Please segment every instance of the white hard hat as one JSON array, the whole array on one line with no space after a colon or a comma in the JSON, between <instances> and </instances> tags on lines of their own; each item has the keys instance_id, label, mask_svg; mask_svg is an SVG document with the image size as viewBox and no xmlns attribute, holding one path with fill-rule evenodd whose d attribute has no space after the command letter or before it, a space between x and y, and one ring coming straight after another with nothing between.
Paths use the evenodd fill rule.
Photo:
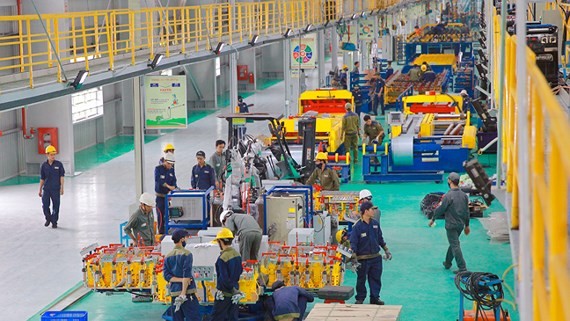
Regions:
<instances>
[{"instance_id":1,"label":"white hard hat","mask_svg":"<svg viewBox=\"0 0 570 321\"><path fill-rule=\"evenodd\" d=\"M229 210L226 210L222 212L219 217L220 223L221 221L222 225L225 219L233 214L233 211Z\"/></svg>"},{"instance_id":2,"label":"white hard hat","mask_svg":"<svg viewBox=\"0 0 570 321\"><path fill-rule=\"evenodd\" d=\"M461 90L460 94L466 96L468 95L468 92L465 90Z\"/></svg>"},{"instance_id":3,"label":"white hard hat","mask_svg":"<svg viewBox=\"0 0 570 321\"><path fill-rule=\"evenodd\" d=\"M164 161L172 164L176 162L175 161L174 154L172 153L165 153L164 157Z\"/></svg>"},{"instance_id":4,"label":"white hard hat","mask_svg":"<svg viewBox=\"0 0 570 321\"><path fill-rule=\"evenodd\" d=\"M146 192L142 194L141 195L139 199L140 203L142 203L148 206L155 207L156 205L155 196L149 193Z\"/></svg>"},{"instance_id":5,"label":"white hard hat","mask_svg":"<svg viewBox=\"0 0 570 321\"><path fill-rule=\"evenodd\" d=\"M372 196L371 192L367 189L364 189L360 191L359 196L359 200L361 200L369 197L372 198Z\"/></svg>"}]
</instances>

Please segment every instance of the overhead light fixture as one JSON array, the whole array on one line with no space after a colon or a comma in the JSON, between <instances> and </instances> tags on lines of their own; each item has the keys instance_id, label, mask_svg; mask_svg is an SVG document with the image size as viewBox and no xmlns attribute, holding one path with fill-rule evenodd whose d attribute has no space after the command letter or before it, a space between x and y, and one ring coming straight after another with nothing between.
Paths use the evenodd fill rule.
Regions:
<instances>
[{"instance_id":1,"label":"overhead light fixture","mask_svg":"<svg viewBox=\"0 0 570 321\"><path fill-rule=\"evenodd\" d=\"M84 70L80 70L77 75L73 82L69 85L76 89L80 89L81 88L89 73L88 71Z\"/></svg>"},{"instance_id":2,"label":"overhead light fixture","mask_svg":"<svg viewBox=\"0 0 570 321\"><path fill-rule=\"evenodd\" d=\"M483 40L484 41L488 40L487 39L485 33L481 30L480 29L479 33L481 37Z\"/></svg>"},{"instance_id":3,"label":"overhead light fixture","mask_svg":"<svg viewBox=\"0 0 570 321\"><path fill-rule=\"evenodd\" d=\"M306 32L310 32L313 26L310 22L305 28L304 31Z\"/></svg>"},{"instance_id":4,"label":"overhead light fixture","mask_svg":"<svg viewBox=\"0 0 570 321\"><path fill-rule=\"evenodd\" d=\"M282 35L286 38L290 37L290 36L292 32L291 28L288 28L284 34Z\"/></svg>"},{"instance_id":5,"label":"overhead light fixture","mask_svg":"<svg viewBox=\"0 0 570 321\"><path fill-rule=\"evenodd\" d=\"M248 44L252 46L252 47L256 45L254 44L257 44L259 37L258 35L253 35L253 36Z\"/></svg>"},{"instance_id":6,"label":"overhead light fixture","mask_svg":"<svg viewBox=\"0 0 570 321\"><path fill-rule=\"evenodd\" d=\"M376 9L372 9L369 14L370 16L377 15L379 10L375 12L374 10Z\"/></svg>"},{"instance_id":7,"label":"overhead light fixture","mask_svg":"<svg viewBox=\"0 0 570 321\"><path fill-rule=\"evenodd\" d=\"M358 13L357 15L356 13L352 15L351 19L354 20L358 17Z\"/></svg>"},{"instance_id":8,"label":"overhead light fixture","mask_svg":"<svg viewBox=\"0 0 570 321\"><path fill-rule=\"evenodd\" d=\"M367 17L366 16L366 13L364 11L359 15L363 18Z\"/></svg>"},{"instance_id":9,"label":"overhead light fixture","mask_svg":"<svg viewBox=\"0 0 570 321\"><path fill-rule=\"evenodd\" d=\"M344 19L343 18L342 16L338 19L337 24L342 24Z\"/></svg>"},{"instance_id":10,"label":"overhead light fixture","mask_svg":"<svg viewBox=\"0 0 570 321\"><path fill-rule=\"evenodd\" d=\"M330 22L330 20L327 20L324 25L325 29L326 28L329 26Z\"/></svg>"},{"instance_id":11,"label":"overhead light fixture","mask_svg":"<svg viewBox=\"0 0 570 321\"><path fill-rule=\"evenodd\" d=\"M487 49L487 47L484 41L480 38L479 37L478 41L480 44L480 45L483 49Z\"/></svg>"},{"instance_id":12,"label":"overhead light fixture","mask_svg":"<svg viewBox=\"0 0 570 321\"><path fill-rule=\"evenodd\" d=\"M151 67L151 69L155 69L160 63L164 56L165 55L160 54L156 54L151 62L146 65L149 67Z\"/></svg>"},{"instance_id":13,"label":"overhead light fixture","mask_svg":"<svg viewBox=\"0 0 570 321\"><path fill-rule=\"evenodd\" d=\"M221 42L219 42L217 46L213 51L216 55L219 55L223 49L225 45L225 43Z\"/></svg>"}]
</instances>

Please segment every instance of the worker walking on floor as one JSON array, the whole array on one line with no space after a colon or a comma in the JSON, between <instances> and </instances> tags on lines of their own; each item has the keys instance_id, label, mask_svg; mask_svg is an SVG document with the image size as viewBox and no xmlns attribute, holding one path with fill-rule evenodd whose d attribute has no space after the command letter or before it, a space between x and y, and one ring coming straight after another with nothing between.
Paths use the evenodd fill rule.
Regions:
<instances>
[{"instance_id":1,"label":"worker walking on floor","mask_svg":"<svg viewBox=\"0 0 570 321\"><path fill-rule=\"evenodd\" d=\"M223 228L217 235L215 240L221 249L220 255L215 264L216 274L216 288L215 299L211 315L211 321L238 321L238 307L239 300L244 297L243 293L239 291L239 280L243 271L242 264L242 260L238 252L231 246L234 236L232 232L227 228Z\"/></svg>"},{"instance_id":2,"label":"worker walking on floor","mask_svg":"<svg viewBox=\"0 0 570 321\"><path fill-rule=\"evenodd\" d=\"M42 198L42 206L45 219L44 227L48 227L51 223L53 229L58 227L60 200L60 196L64 194L64 179L65 171L62 163L54 158L57 153L56 147L50 145L46 147L45 152L47 159L41 166L40 171L40 183L38 196ZM53 207L50 211L50 200Z\"/></svg>"},{"instance_id":3,"label":"worker walking on floor","mask_svg":"<svg viewBox=\"0 0 570 321\"><path fill-rule=\"evenodd\" d=\"M240 254L243 261L252 260L258 260L258 254L262 238L262 230L253 216L246 214L239 214L227 209L220 214L220 221L222 225L231 230L234 235L238 237L239 241Z\"/></svg>"},{"instance_id":4,"label":"worker walking on floor","mask_svg":"<svg viewBox=\"0 0 570 321\"><path fill-rule=\"evenodd\" d=\"M360 266L357 271L356 298L355 304L363 304L367 294L366 286L365 284L367 279L370 290L370 304L384 305L384 303L380 298L382 268L382 258L380 252L381 247L385 253L385 259L392 260L392 255L385 242L379 222L373 219L374 212L377 208L372 203L367 201L360 205L361 219L354 224L350 237L351 248Z\"/></svg>"},{"instance_id":5,"label":"worker walking on floor","mask_svg":"<svg viewBox=\"0 0 570 321\"><path fill-rule=\"evenodd\" d=\"M124 232L130 237L137 246L155 246L155 238L154 215L152 210L156 205L155 197L149 193L143 193L139 199L140 204L138 209L133 213L131 215L127 223L124 228Z\"/></svg>"},{"instance_id":6,"label":"worker walking on floor","mask_svg":"<svg viewBox=\"0 0 570 321\"><path fill-rule=\"evenodd\" d=\"M205 162L205 153L202 151L198 151L196 154L198 164L193 167L191 175L191 185L192 189L206 190L216 185L216 174L214 168Z\"/></svg>"},{"instance_id":7,"label":"worker walking on floor","mask_svg":"<svg viewBox=\"0 0 570 321\"><path fill-rule=\"evenodd\" d=\"M342 139L346 152L350 153L350 156L354 163L358 163L358 140L360 136L360 126L359 122L360 120L358 115L352 111L352 106L349 102L345 104L346 113L343 117L342 122Z\"/></svg>"},{"instance_id":8,"label":"worker walking on floor","mask_svg":"<svg viewBox=\"0 0 570 321\"><path fill-rule=\"evenodd\" d=\"M156 197L157 215L159 226L159 234L165 234L165 212L167 204L166 203L166 194L178 188L177 185L177 180L174 171L174 154L168 153L164 156L164 160L163 164L155 167L155 189Z\"/></svg>"},{"instance_id":9,"label":"worker walking on floor","mask_svg":"<svg viewBox=\"0 0 570 321\"><path fill-rule=\"evenodd\" d=\"M164 267L163 272L164 278L167 282L171 297L171 310L174 321L198 321L202 319L200 315L200 305L196 293L196 284L192 277L193 257L192 253L185 248L187 239L189 235L187 230L179 229L172 234L172 240L175 244L174 249L168 253L164 259Z\"/></svg>"},{"instance_id":10,"label":"worker walking on floor","mask_svg":"<svg viewBox=\"0 0 570 321\"><path fill-rule=\"evenodd\" d=\"M445 268L450 270L454 257L458 268L454 273L462 272L467 270L465 261L461 250L459 238L464 229L466 235L470 235L469 219L470 221L469 208L469 199L467 195L459 189L460 176L457 173L453 172L448 175L448 184L450 189L443 197L440 205L435 209L433 217L429 223L430 228L435 223L435 219L441 218L445 218L445 228L449 245L445 260L443 264Z\"/></svg>"},{"instance_id":11,"label":"worker walking on floor","mask_svg":"<svg viewBox=\"0 0 570 321\"><path fill-rule=\"evenodd\" d=\"M285 286L283 281L277 280L279 281L274 282L271 288L273 292L272 298L273 302L272 313L274 320L284 321L303 320L308 302L314 302L314 296L304 289L298 286Z\"/></svg>"}]
</instances>

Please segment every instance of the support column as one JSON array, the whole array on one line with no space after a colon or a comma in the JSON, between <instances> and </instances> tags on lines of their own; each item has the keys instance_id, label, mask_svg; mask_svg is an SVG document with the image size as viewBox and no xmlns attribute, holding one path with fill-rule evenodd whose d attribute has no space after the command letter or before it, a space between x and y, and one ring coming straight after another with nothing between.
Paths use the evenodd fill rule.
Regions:
<instances>
[{"instance_id":1,"label":"support column","mask_svg":"<svg viewBox=\"0 0 570 321\"><path fill-rule=\"evenodd\" d=\"M336 28L330 28L331 36L332 51L331 52L331 66L334 71L338 66L338 47L339 43L338 39L338 35L336 32Z\"/></svg>"},{"instance_id":2,"label":"support column","mask_svg":"<svg viewBox=\"0 0 570 321\"><path fill-rule=\"evenodd\" d=\"M142 109L141 82L141 77L133 77L133 102L134 128L134 146L135 168L135 190L137 199L144 191L144 157L143 159L144 151L144 114Z\"/></svg>"},{"instance_id":3,"label":"support column","mask_svg":"<svg viewBox=\"0 0 570 321\"><path fill-rule=\"evenodd\" d=\"M230 73L230 106L232 110L237 106L238 102L238 91L237 68L237 53L231 53L230 56L229 66L230 70L229 75Z\"/></svg>"},{"instance_id":4,"label":"support column","mask_svg":"<svg viewBox=\"0 0 570 321\"><path fill-rule=\"evenodd\" d=\"M317 34L318 57L317 62L318 60L318 79L319 87L322 88L325 86L326 82L326 78L325 55L325 31L323 30L319 30Z\"/></svg>"},{"instance_id":5,"label":"support column","mask_svg":"<svg viewBox=\"0 0 570 321\"><path fill-rule=\"evenodd\" d=\"M531 226L532 222L531 213L531 204L530 200L532 196L529 189L530 181L530 173L529 169L530 165L528 156L530 151L529 136L530 133L526 130L529 120L528 113L528 105L527 48L526 41L521 41L521 39L526 39L526 10L521 10L516 12L516 35L517 39L516 52L517 96L517 120L518 130L516 134L518 135L518 158L517 175L519 195L519 226L520 230L519 247L519 300L518 304L520 311L520 320L523 321L533 320L532 275L532 260L529 249L531 246ZM527 0L516 0L516 8L527 8ZM552 316L554 320L562 316ZM501 11L503 16L506 16L505 11Z\"/></svg>"},{"instance_id":6,"label":"support column","mask_svg":"<svg viewBox=\"0 0 570 321\"><path fill-rule=\"evenodd\" d=\"M284 73L283 71L284 79L285 105L285 117L288 117L290 114L290 106L292 102L291 91L292 82L291 77L291 64L290 60L291 44L291 39L287 39L283 41L283 53L284 53L283 57Z\"/></svg>"}]
</instances>

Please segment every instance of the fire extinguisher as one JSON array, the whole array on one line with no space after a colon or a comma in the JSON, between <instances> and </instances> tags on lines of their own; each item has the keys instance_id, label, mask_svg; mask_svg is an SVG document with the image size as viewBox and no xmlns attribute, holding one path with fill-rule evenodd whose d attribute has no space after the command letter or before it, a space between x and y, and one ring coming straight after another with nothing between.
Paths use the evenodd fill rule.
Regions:
<instances>
[{"instance_id":1,"label":"fire extinguisher","mask_svg":"<svg viewBox=\"0 0 570 321\"><path fill-rule=\"evenodd\" d=\"M249 73L249 82L250 84L254 84L254 77L253 73Z\"/></svg>"}]
</instances>

